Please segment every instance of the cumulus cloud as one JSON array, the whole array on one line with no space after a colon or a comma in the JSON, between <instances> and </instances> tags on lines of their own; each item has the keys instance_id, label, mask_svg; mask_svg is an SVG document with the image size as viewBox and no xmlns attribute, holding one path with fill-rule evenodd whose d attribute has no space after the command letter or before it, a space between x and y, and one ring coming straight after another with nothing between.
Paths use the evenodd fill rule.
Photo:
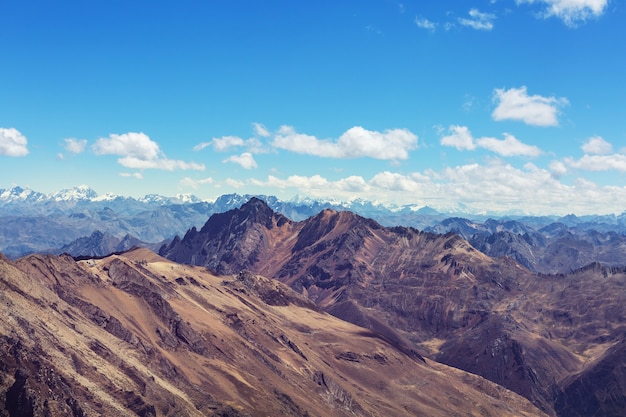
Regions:
<instances>
[{"instance_id":1,"label":"cumulus cloud","mask_svg":"<svg viewBox=\"0 0 626 417\"><path fill-rule=\"evenodd\" d=\"M567 26L576 27L579 23L583 23L590 18L596 18L604 14L609 0L516 0L517 5L525 3L532 4L537 3L545 6L544 10L540 15L544 17L555 17L561 19Z\"/></svg>"},{"instance_id":2,"label":"cumulus cloud","mask_svg":"<svg viewBox=\"0 0 626 417\"><path fill-rule=\"evenodd\" d=\"M459 18L458 21L461 25L472 28L478 30L484 30L489 31L493 29L493 21L495 20L496 16L493 14L481 12L477 9L470 9L468 18Z\"/></svg>"},{"instance_id":3,"label":"cumulus cloud","mask_svg":"<svg viewBox=\"0 0 626 417\"><path fill-rule=\"evenodd\" d=\"M449 129L450 134L442 137L440 142L444 146L454 147L459 150L474 150L478 148L483 148L505 157L517 156L536 157L542 154L541 150L535 146L524 144L512 135L504 132L504 140L489 137L485 137L474 139L469 129L465 126L451 125Z\"/></svg>"},{"instance_id":4,"label":"cumulus cloud","mask_svg":"<svg viewBox=\"0 0 626 417\"><path fill-rule=\"evenodd\" d=\"M568 104L567 98L545 97L538 95L528 96L526 85L519 88L512 88L507 90L499 89L494 89L494 100L499 103L492 114L492 118L497 121L508 120L515 120L522 121L527 124L537 126L554 126L558 125L558 116L560 108Z\"/></svg>"},{"instance_id":5,"label":"cumulus cloud","mask_svg":"<svg viewBox=\"0 0 626 417\"><path fill-rule=\"evenodd\" d=\"M589 181L578 179L571 184L564 184L549 170L540 168L529 162L519 168L498 159L493 159L487 164L471 164L449 167L440 171L431 170L406 174L385 171L378 173L368 180L359 176L353 176L331 180L320 175L279 177L269 176L266 180L250 179L247 183L254 186L273 187L285 191L290 190L318 198L329 198L349 201L358 198L401 205L407 204L424 206L428 205L446 213L461 210L488 213L506 213L514 212L537 215L578 213L587 214L621 213L626 196L626 187L600 186Z\"/></svg>"},{"instance_id":6,"label":"cumulus cloud","mask_svg":"<svg viewBox=\"0 0 626 417\"><path fill-rule=\"evenodd\" d=\"M474 140L468 128L464 126L453 125L448 128L451 133L452 134L442 137L440 142L443 146L447 146L454 147L459 150L474 150L476 147Z\"/></svg>"},{"instance_id":7,"label":"cumulus cloud","mask_svg":"<svg viewBox=\"0 0 626 417\"><path fill-rule=\"evenodd\" d=\"M389 129L382 132L368 130L358 126L351 128L341 135L337 141L326 139L322 140L310 135L298 133L290 126L281 126L272 143L274 147L298 153L331 158L352 158L367 157L385 160L394 160L407 159L409 151L417 148L418 137L407 129Z\"/></svg>"},{"instance_id":8,"label":"cumulus cloud","mask_svg":"<svg viewBox=\"0 0 626 417\"><path fill-rule=\"evenodd\" d=\"M93 146L93 151L98 155L115 155L144 160L155 160L163 155L158 144L150 139L146 134L142 133L129 132L124 134L112 134L107 138L99 138Z\"/></svg>"},{"instance_id":9,"label":"cumulus cloud","mask_svg":"<svg viewBox=\"0 0 626 417\"><path fill-rule=\"evenodd\" d=\"M626 155L620 154L613 154L609 155L585 155L579 159L567 158L564 160L566 165L572 168L590 171L614 171L626 172Z\"/></svg>"},{"instance_id":10,"label":"cumulus cloud","mask_svg":"<svg viewBox=\"0 0 626 417\"><path fill-rule=\"evenodd\" d=\"M193 162L187 162L168 159L161 150L158 144L150 139L146 134L142 133L129 132L124 134L112 134L105 138L99 138L92 147L93 152L97 155L114 155L119 156L118 163L127 168L136 169L159 169L171 171L174 170L205 170L204 165Z\"/></svg>"},{"instance_id":11,"label":"cumulus cloud","mask_svg":"<svg viewBox=\"0 0 626 417\"><path fill-rule=\"evenodd\" d=\"M16 128L0 128L0 155L18 157L27 155L29 152L27 148L27 140L25 136L20 133Z\"/></svg>"},{"instance_id":12,"label":"cumulus cloud","mask_svg":"<svg viewBox=\"0 0 626 417\"><path fill-rule=\"evenodd\" d=\"M229 149L235 147L243 146L245 142L242 138L235 136L224 136L219 138L213 138L211 144L216 151L224 151Z\"/></svg>"},{"instance_id":13,"label":"cumulus cloud","mask_svg":"<svg viewBox=\"0 0 626 417\"><path fill-rule=\"evenodd\" d=\"M557 177L563 176L564 175L568 172L568 168L567 167L564 163L560 161L554 160L549 164L549 168L553 175Z\"/></svg>"},{"instance_id":14,"label":"cumulus cloud","mask_svg":"<svg viewBox=\"0 0 626 417\"><path fill-rule=\"evenodd\" d=\"M370 181L371 186L378 188L391 191L408 192L414 193L419 191L420 183L412 177L397 173L393 173L388 171L384 171L375 175Z\"/></svg>"},{"instance_id":15,"label":"cumulus cloud","mask_svg":"<svg viewBox=\"0 0 626 417\"><path fill-rule=\"evenodd\" d=\"M65 144L65 149L69 152L74 154L78 154L82 153L85 149L87 144L87 140L83 139L82 140L71 138L69 138L64 140Z\"/></svg>"},{"instance_id":16,"label":"cumulus cloud","mask_svg":"<svg viewBox=\"0 0 626 417\"><path fill-rule=\"evenodd\" d=\"M588 139L581 147L583 151L587 154L592 154L601 155L610 154L613 150L612 145L601 137L599 136L595 136Z\"/></svg>"},{"instance_id":17,"label":"cumulus cloud","mask_svg":"<svg viewBox=\"0 0 626 417\"><path fill-rule=\"evenodd\" d=\"M235 155L231 156L222 161L225 163L230 162L235 163L239 165L243 168L247 170L254 169L252 168L257 168L257 164L254 159L252 154L248 152L245 152L240 155Z\"/></svg>"},{"instance_id":18,"label":"cumulus cloud","mask_svg":"<svg viewBox=\"0 0 626 417\"><path fill-rule=\"evenodd\" d=\"M509 156L519 156L536 157L542 154L542 152L538 147L525 144L520 141L510 134L505 133L503 141L495 138L482 138L477 140L477 145L482 148L487 149L502 156L508 157Z\"/></svg>"},{"instance_id":19,"label":"cumulus cloud","mask_svg":"<svg viewBox=\"0 0 626 417\"><path fill-rule=\"evenodd\" d=\"M415 20L416 25L420 28L428 30L432 32L436 31L437 24L425 18L420 17L416 17Z\"/></svg>"},{"instance_id":20,"label":"cumulus cloud","mask_svg":"<svg viewBox=\"0 0 626 417\"><path fill-rule=\"evenodd\" d=\"M598 172L603 171L613 171L626 172L626 154L623 152L614 153L612 144L608 142L599 136L594 136L585 141L581 148L585 153L582 157L578 159L571 157L564 158L560 161L553 161L550 165L550 169L557 175L563 175L568 172L573 170L592 171Z\"/></svg>"}]
</instances>

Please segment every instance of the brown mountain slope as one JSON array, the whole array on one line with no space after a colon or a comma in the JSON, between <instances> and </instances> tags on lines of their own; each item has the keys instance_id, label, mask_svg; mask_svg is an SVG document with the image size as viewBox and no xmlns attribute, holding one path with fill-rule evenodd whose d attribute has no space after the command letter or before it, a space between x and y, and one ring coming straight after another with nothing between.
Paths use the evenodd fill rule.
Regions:
<instances>
[{"instance_id":1,"label":"brown mountain slope","mask_svg":"<svg viewBox=\"0 0 626 417\"><path fill-rule=\"evenodd\" d=\"M523 398L477 376L405 354L374 333L321 312L309 301L278 282L247 272L221 279L200 268L172 263L142 248L124 254L77 262L66 256L31 256L12 262L0 256L0 395L0 416L98 416L355 416L539 416L544 415Z\"/></svg>"},{"instance_id":2,"label":"brown mountain slope","mask_svg":"<svg viewBox=\"0 0 626 417\"><path fill-rule=\"evenodd\" d=\"M626 295L623 289L626 279L624 271L587 268L571 275L551 276L535 275L508 258L488 258L455 234L436 235L402 227L387 228L352 213L326 210L302 222L293 222L273 212L261 200L253 199L239 209L213 216L200 231L192 230L159 252L173 260L204 266L220 273L236 273L244 268L281 281L336 316L372 330L409 354L417 353L485 377L525 396L547 413L554 414L555 395L566 379L581 372L622 337L619 329L625 318Z\"/></svg>"}]
</instances>

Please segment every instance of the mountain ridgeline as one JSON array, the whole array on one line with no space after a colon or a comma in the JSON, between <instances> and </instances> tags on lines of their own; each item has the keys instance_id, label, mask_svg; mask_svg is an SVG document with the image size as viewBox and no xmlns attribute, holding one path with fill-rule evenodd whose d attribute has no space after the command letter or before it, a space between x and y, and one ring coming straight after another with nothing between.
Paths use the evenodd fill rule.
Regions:
<instances>
[{"instance_id":1,"label":"mountain ridgeline","mask_svg":"<svg viewBox=\"0 0 626 417\"><path fill-rule=\"evenodd\" d=\"M236 275L217 277L203 268L178 264L160 257L146 249L134 249L119 255L77 261L66 255L30 255L13 262L0 255L0 389L0 415L44 417L56 416L187 417L255 417L278 416L314 417L383 416L434 416L547 417L526 399L480 377L404 352L378 333L347 323L321 311L314 303L275 280L244 271Z\"/></svg>"},{"instance_id":2,"label":"mountain ridgeline","mask_svg":"<svg viewBox=\"0 0 626 417\"><path fill-rule=\"evenodd\" d=\"M261 200L254 198L239 208L212 216L200 230L193 228L183 237L161 247L159 253L173 261L205 267L217 274L237 274L244 270L279 280L312 301L321 309L337 317L366 328L407 355L434 360L481 376L524 396L548 415L569 416L590 415L579 403L592 404L600 415L615 416L626 414L626 390L624 384L626 321L626 268L607 267L594 263L566 274L546 275L534 273L510 257L492 258L477 250L457 234L435 234L406 227L383 227L378 223L350 212L327 209L303 221L295 222L274 211ZM616 368L608 371L607 363Z\"/></svg>"},{"instance_id":3,"label":"mountain ridgeline","mask_svg":"<svg viewBox=\"0 0 626 417\"><path fill-rule=\"evenodd\" d=\"M200 229L210 215L238 208L250 199L252 195L225 194L212 201L204 201L192 195L166 197L152 194L138 199L108 194L101 196L85 185L51 194L45 194L17 186L6 190L0 188L0 252L13 260L31 253L68 253L74 256L104 256L136 245L156 250L164 243L192 228ZM439 234L455 233L467 240L478 250L492 257L509 256L532 271L540 273L568 273L596 261L610 267L622 267L626 256L626 212L619 215L585 216L505 216L501 214L493 217L455 211L442 213L428 207L406 206L388 206L360 200L346 202L299 199L284 201L272 196L258 196L274 211L294 221L303 221L326 209L341 211L346 210L374 220L386 227L409 226Z\"/></svg>"}]
</instances>

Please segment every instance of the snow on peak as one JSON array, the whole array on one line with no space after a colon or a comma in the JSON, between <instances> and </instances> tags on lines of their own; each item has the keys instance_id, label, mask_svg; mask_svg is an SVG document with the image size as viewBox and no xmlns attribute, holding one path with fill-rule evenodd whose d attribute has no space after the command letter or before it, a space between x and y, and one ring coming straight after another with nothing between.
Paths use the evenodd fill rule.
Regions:
<instances>
[{"instance_id":1,"label":"snow on peak","mask_svg":"<svg viewBox=\"0 0 626 417\"><path fill-rule=\"evenodd\" d=\"M46 195L42 193L34 191L28 188L24 188L19 186L14 186L13 188L0 190L0 201L7 203L14 202L38 202L46 199Z\"/></svg>"},{"instance_id":2,"label":"snow on peak","mask_svg":"<svg viewBox=\"0 0 626 417\"><path fill-rule=\"evenodd\" d=\"M146 204L160 205L173 204L187 204L201 202L203 201L194 195L190 194L178 194L173 197L168 197L157 194L148 194L142 197L137 200Z\"/></svg>"},{"instance_id":3,"label":"snow on peak","mask_svg":"<svg viewBox=\"0 0 626 417\"><path fill-rule=\"evenodd\" d=\"M55 193L51 197L56 201L70 201L89 200L93 200L97 198L98 194L92 189L86 185L81 185L68 189L64 189Z\"/></svg>"},{"instance_id":4,"label":"snow on peak","mask_svg":"<svg viewBox=\"0 0 626 417\"><path fill-rule=\"evenodd\" d=\"M202 202L203 201L196 196L192 194L177 194L175 197L176 200L183 204L187 204L194 203Z\"/></svg>"}]
</instances>

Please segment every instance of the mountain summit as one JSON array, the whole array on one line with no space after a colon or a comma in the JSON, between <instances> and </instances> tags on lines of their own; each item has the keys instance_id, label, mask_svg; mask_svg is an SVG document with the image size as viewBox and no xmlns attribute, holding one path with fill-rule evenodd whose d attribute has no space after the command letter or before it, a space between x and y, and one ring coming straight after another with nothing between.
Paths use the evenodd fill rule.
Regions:
<instances>
[{"instance_id":1,"label":"mountain summit","mask_svg":"<svg viewBox=\"0 0 626 417\"><path fill-rule=\"evenodd\" d=\"M383 227L378 223L350 212L327 209L303 221L294 222L274 212L261 200L254 198L240 208L212 216L199 231L193 229L160 250L160 254L178 262L204 266L217 273L235 274L244 269L279 280L335 316L369 329L407 354L433 359L482 376L523 395L549 415L576 416L576 387L585 387L585 395L616 415L625 412L626 392L612 389L622 373L607 375L595 367L607 356L622 358L623 322L626 317L626 295L622 289L626 282L626 270L622 268L605 268L596 263L566 275L537 275L510 258L492 258L480 252L456 234L438 235L404 227ZM594 375L595 386L579 380Z\"/></svg>"},{"instance_id":2,"label":"mountain summit","mask_svg":"<svg viewBox=\"0 0 626 417\"><path fill-rule=\"evenodd\" d=\"M248 272L220 278L201 268L181 265L166 260L145 249L136 249L123 254L77 262L69 256L29 256L12 263L0 255L0 387L0 415L15 416L230 417L256 417L275 416L322 417L426 415L436 417L457 415L517 417L547 417L522 397L481 378L441 364L417 360L370 332L317 310L312 303L276 281Z\"/></svg>"}]
</instances>

